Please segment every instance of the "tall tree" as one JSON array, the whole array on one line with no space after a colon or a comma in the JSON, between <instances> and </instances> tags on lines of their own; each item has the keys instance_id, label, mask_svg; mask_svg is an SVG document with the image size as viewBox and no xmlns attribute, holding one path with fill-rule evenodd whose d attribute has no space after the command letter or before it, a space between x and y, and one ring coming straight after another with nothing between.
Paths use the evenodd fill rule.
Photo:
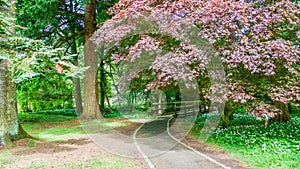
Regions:
<instances>
[{"instance_id":1,"label":"tall tree","mask_svg":"<svg viewBox=\"0 0 300 169\"><path fill-rule=\"evenodd\" d=\"M82 115L81 116L82 119L92 119L98 117L99 117L100 113L99 109L98 84L98 52L96 51L96 47L94 43L90 41L90 37L93 35L96 30L97 23L96 20L96 0L91 0L86 4L85 8L85 12L84 23L85 27L84 38L85 43L84 46L84 55L85 67L89 67L89 69L85 72L84 81L84 110Z\"/></svg>"},{"instance_id":2,"label":"tall tree","mask_svg":"<svg viewBox=\"0 0 300 169\"><path fill-rule=\"evenodd\" d=\"M79 60L78 56L81 51L79 49L84 43L84 16L86 1L82 0L51 0L47 1L39 0L18 0L18 18L17 22L27 29L19 29L19 33L28 37L36 39L41 39L49 45L53 45L56 47L63 47L67 50L65 52L69 54L74 54L72 60L73 64L78 65ZM96 19L97 23L101 23L111 17L106 12L117 0L96 0L97 14ZM78 113L82 113L82 105L80 80L74 77L73 82L74 91L73 93L75 100L76 110ZM102 85L104 80L99 76L99 81ZM98 96L102 98L103 93ZM99 73L103 70L99 68ZM104 107L103 103L100 107ZM99 86L100 90L103 87Z\"/></svg>"},{"instance_id":3,"label":"tall tree","mask_svg":"<svg viewBox=\"0 0 300 169\"><path fill-rule=\"evenodd\" d=\"M19 124L18 121L17 111L16 92L16 88L15 84L12 80L12 75L10 71L12 66L9 58L2 57L0 56L0 145L8 146L12 146L12 140L18 139L27 136L27 135ZM0 11L1 15L0 20L0 25L2 25L4 35L3 33L0 36L1 43L5 42L9 36L13 36L15 33L14 13L15 1L10 1L0 0ZM4 49L0 48L0 54L5 53Z\"/></svg>"}]
</instances>

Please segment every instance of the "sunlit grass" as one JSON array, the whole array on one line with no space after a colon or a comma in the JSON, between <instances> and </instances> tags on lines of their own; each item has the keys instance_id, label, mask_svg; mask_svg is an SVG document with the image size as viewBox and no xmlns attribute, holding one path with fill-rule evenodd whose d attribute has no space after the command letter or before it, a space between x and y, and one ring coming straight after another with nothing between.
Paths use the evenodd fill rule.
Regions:
<instances>
[{"instance_id":1,"label":"sunlit grass","mask_svg":"<svg viewBox=\"0 0 300 169\"><path fill-rule=\"evenodd\" d=\"M58 115L44 114L37 114L32 117L31 114L25 113L19 114L20 121L25 131L40 141L61 141L66 140L72 138L77 138L84 135L96 132L104 132L110 129L126 126L131 123L126 120L113 119L105 118L107 119L95 120L85 122L78 120L77 117L62 116ZM133 160L129 159L123 158L109 154L104 153L92 158L77 161L73 163L66 163L62 162L57 168L62 169L70 169L68 168L77 169L99 168L108 169L113 169L117 168L128 169L133 169L138 168ZM2 165L13 163L13 160L8 157L10 156L9 152L0 152L0 164L4 164ZM45 168L49 168L50 163L52 163L51 159L49 159L49 164L34 164L26 168L30 169ZM26 147L21 148L29 149L35 146L35 141L31 140ZM5 168L0 165L0 169ZM91 127L91 131L87 130ZM93 130L94 127L97 130Z\"/></svg>"},{"instance_id":2,"label":"sunlit grass","mask_svg":"<svg viewBox=\"0 0 300 169\"><path fill-rule=\"evenodd\" d=\"M129 159L123 158L116 156L108 156L102 157L104 156L98 156L100 157L92 158L94 159L83 160L78 163L80 164L75 164L71 163L62 165L63 166L57 167L60 169L68 169L72 168L73 169L88 169L92 168L110 169L138 169L138 168L134 162Z\"/></svg>"},{"instance_id":3,"label":"sunlit grass","mask_svg":"<svg viewBox=\"0 0 300 169\"><path fill-rule=\"evenodd\" d=\"M0 169L4 169L6 164L10 164L17 159L10 159L9 157L11 153L8 151L3 151L1 152L0 153Z\"/></svg>"}]
</instances>

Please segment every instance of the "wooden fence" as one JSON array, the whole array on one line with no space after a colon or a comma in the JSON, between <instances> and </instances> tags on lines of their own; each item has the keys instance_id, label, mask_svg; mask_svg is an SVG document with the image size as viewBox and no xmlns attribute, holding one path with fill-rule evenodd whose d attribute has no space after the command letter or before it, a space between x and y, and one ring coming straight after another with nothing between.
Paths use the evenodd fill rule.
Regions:
<instances>
[{"instance_id":1,"label":"wooden fence","mask_svg":"<svg viewBox=\"0 0 300 169\"><path fill-rule=\"evenodd\" d=\"M157 113L161 115L164 114L173 114L178 117L183 116L189 116L194 115L197 113L201 114L209 112L209 102L205 100L206 101L189 101L173 102L155 103L154 102L151 106L151 113Z\"/></svg>"}]
</instances>

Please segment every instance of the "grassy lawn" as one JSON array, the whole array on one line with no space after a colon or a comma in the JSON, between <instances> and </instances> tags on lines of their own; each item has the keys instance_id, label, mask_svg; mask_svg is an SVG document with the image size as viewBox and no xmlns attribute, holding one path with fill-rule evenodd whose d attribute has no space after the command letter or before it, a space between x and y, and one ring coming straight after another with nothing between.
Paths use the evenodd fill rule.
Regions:
<instances>
[{"instance_id":1,"label":"grassy lawn","mask_svg":"<svg viewBox=\"0 0 300 169\"><path fill-rule=\"evenodd\" d=\"M25 131L35 138L49 141L58 140L69 137L79 135L85 134L84 130L83 130L78 121L76 116L69 116L50 114L35 114L31 115L27 113L19 113L19 119Z\"/></svg>"},{"instance_id":2,"label":"grassy lawn","mask_svg":"<svg viewBox=\"0 0 300 169\"><path fill-rule=\"evenodd\" d=\"M270 168L291 169L300 168L300 118L295 115L292 118L292 123L286 124L274 123L268 126L263 126L261 121L256 120L255 117L243 114L236 114L228 129L216 129L213 133L207 141L207 142L218 146L223 150L227 152L234 157L242 160L250 164L251 168ZM191 132L191 135L196 138L200 138L199 134L198 134L204 124L205 117L202 117L197 120L195 125Z\"/></svg>"},{"instance_id":3,"label":"grassy lawn","mask_svg":"<svg viewBox=\"0 0 300 169\"><path fill-rule=\"evenodd\" d=\"M75 169L101 168L106 169L129 169L142 168L133 160L128 158L124 158L107 153L92 143L86 135L86 131L82 129L81 125L76 116L68 116L56 114L50 114L40 113L32 115L27 113L19 113L19 120L26 132L39 140L23 140L16 142L17 146L13 148L7 149L4 148L0 149L0 169L9 168L16 164L20 166L12 168L42 169L44 168ZM109 127L113 127L126 126L128 123L116 120L107 120L105 124ZM96 153L90 155L85 158L85 152L90 149L95 149ZM26 158L32 159L33 163L28 165L23 164ZM62 156L61 160L57 161L56 156ZM79 152L84 155L80 156Z\"/></svg>"}]
</instances>

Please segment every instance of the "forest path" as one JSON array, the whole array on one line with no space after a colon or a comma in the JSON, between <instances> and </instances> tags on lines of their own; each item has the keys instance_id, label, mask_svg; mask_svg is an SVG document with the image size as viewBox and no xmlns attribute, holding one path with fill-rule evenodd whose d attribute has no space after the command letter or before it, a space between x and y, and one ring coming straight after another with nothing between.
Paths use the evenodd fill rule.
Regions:
<instances>
[{"instance_id":1,"label":"forest path","mask_svg":"<svg viewBox=\"0 0 300 169\"><path fill-rule=\"evenodd\" d=\"M170 137L167 129L169 117L159 117L155 120L146 122L148 120L134 122L125 120L128 125L114 127L114 132L103 133L94 135L81 132L77 134L76 130L81 130L82 125L76 120L68 125L67 124L35 125L39 129L36 134L45 138L57 138L51 141L50 139L35 141L27 139L16 141L16 147L10 148L0 147L0 169L39 168L57 168L61 169L78 168L103 168L144 169L149 168L149 162L154 166L151 168L162 169L167 169L171 168L178 169L219 168L223 168L204 157L180 144ZM204 143L199 143L198 140L193 140L187 137L183 140L186 144L190 143L199 147L201 151L220 162L235 169L247 168L238 161L231 158L227 153L219 151L218 147L212 151L211 145ZM71 128L73 132L67 132L63 135L58 134L54 135L47 132L59 129L69 131ZM114 124L123 124L125 119L108 119ZM121 150L121 154L126 154L131 158L124 158L116 155L115 150ZM145 163L144 157L150 158ZM143 155L138 151L142 151Z\"/></svg>"},{"instance_id":2,"label":"forest path","mask_svg":"<svg viewBox=\"0 0 300 169\"><path fill-rule=\"evenodd\" d=\"M226 168L221 166L202 156L184 146L180 144L171 137L170 136L167 130L168 126L168 121L171 117L160 117L155 120L146 123L142 126L139 129L136 133L136 142L147 161L148 159L148 165L150 162L150 168L163 169L199 169L197 168L211 169Z\"/></svg>"},{"instance_id":3,"label":"forest path","mask_svg":"<svg viewBox=\"0 0 300 169\"><path fill-rule=\"evenodd\" d=\"M76 169L87 168L107 168L142 169L147 169L148 167L146 163L141 159L132 159L119 157L112 154L108 152L102 148L96 145L88 136L84 135L80 135L80 136L57 141L45 142L41 142L37 143L34 147L27 147L28 141L26 140L20 140L18 144L20 145L12 149L8 149L8 152L4 149L0 151L0 169L36 169L34 168L43 169L49 169L53 168L62 169L68 169L72 168Z\"/></svg>"}]
</instances>

